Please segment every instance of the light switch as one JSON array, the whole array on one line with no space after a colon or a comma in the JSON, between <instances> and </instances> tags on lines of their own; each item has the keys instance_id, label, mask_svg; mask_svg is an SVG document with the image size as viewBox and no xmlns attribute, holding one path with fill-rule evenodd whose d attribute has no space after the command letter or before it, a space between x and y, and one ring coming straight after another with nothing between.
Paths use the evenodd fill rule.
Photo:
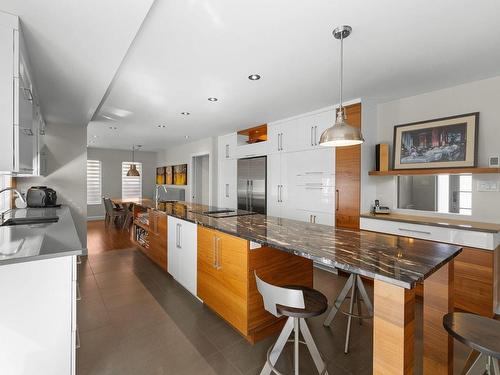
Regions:
<instances>
[{"instance_id":1,"label":"light switch","mask_svg":"<svg viewBox=\"0 0 500 375\"><path fill-rule=\"evenodd\" d=\"M500 182L494 181L478 181L477 184L477 191L480 192L499 192L500 190Z\"/></svg>"}]
</instances>

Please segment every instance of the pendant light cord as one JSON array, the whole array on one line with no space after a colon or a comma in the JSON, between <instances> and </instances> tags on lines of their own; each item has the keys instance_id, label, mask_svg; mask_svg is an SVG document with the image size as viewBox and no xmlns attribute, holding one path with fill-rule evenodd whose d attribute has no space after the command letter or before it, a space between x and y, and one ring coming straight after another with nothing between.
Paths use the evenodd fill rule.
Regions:
<instances>
[{"instance_id":1,"label":"pendant light cord","mask_svg":"<svg viewBox=\"0 0 500 375\"><path fill-rule=\"evenodd\" d=\"M341 42L340 49L340 75L339 73L340 83L339 85L340 89L340 103L339 110L340 114L343 114L343 99L342 95L343 87L343 31L341 31L340 34L340 44Z\"/></svg>"}]
</instances>

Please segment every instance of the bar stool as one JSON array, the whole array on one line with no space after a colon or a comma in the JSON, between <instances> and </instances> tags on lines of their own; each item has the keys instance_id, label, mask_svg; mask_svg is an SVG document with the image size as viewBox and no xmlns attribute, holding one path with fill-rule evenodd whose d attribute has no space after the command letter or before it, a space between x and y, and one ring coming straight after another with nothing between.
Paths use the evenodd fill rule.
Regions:
<instances>
[{"instance_id":1,"label":"bar stool","mask_svg":"<svg viewBox=\"0 0 500 375\"><path fill-rule=\"evenodd\" d=\"M274 367L287 342L294 343L294 374L299 375L299 344L306 345L320 375L328 375L327 368L313 339L305 319L308 318L318 316L325 312L328 306L326 297L318 291L304 286L289 286L279 287L265 282L259 278L254 271L258 290L263 298L265 310L277 317L287 316L288 319L275 344L270 347L267 353L266 362L260 374L261 375L269 375L272 373L279 375L284 375ZM288 340L293 330L294 334L294 340ZM304 341L300 340L300 331L302 334Z\"/></svg>"},{"instance_id":2,"label":"bar stool","mask_svg":"<svg viewBox=\"0 0 500 375\"><path fill-rule=\"evenodd\" d=\"M474 350L479 351L480 354L465 375L487 372L488 375L500 375L500 368L499 364L500 354L500 321L493 319L469 313L448 313L443 318L443 326L452 337Z\"/></svg>"},{"instance_id":3,"label":"bar stool","mask_svg":"<svg viewBox=\"0 0 500 375\"><path fill-rule=\"evenodd\" d=\"M337 297L329 314L323 324L325 327L330 325L346 298L350 298L349 311L340 310L343 314L348 316L348 320L345 345L344 351L346 355L349 351L349 346L352 318L358 318L361 326L363 319L369 319L373 318L373 305L367 293L361 278L360 275L351 274L339 295ZM368 311L368 314L362 315L361 300L364 302ZM354 304L356 304L357 310L357 315L354 311ZM346 295L351 291L350 297Z\"/></svg>"}]
</instances>

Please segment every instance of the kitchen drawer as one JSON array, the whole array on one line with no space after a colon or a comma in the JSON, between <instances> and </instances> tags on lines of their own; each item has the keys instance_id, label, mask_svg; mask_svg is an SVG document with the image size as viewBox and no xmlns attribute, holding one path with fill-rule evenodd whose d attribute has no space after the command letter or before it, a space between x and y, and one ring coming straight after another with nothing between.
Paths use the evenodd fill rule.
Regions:
<instances>
[{"instance_id":1,"label":"kitchen drawer","mask_svg":"<svg viewBox=\"0 0 500 375\"><path fill-rule=\"evenodd\" d=\"M360 229L397 235L402 236L448 243L459 245L472 247L489 250L494 250L496 247L496 239L494 234L490 233L439 227L433 226L408 223L396 221L382 220L361 217L360 220Z\"/></svg>"},{"instance_id":2,"label":"kitchen drawer","mask_svg":"<svg viewBox=\"0 0 500 375\"><path fill-rule=\"evenodd\" d=\"M335 208L334 197L334 187L314 184L303 186L295 186L297 209L327 213L333 213Z\"/></svg>"},{"instance_id":3,"label":"kitchen drawer","mask_svg":"<svg viewBox=\"0 0 500 375\"><path fill-rule=\"evenodd\" d=\"M296 215L294 215L294 219L319 224L325 225L334 226L334 216L333 212L329 213L320 212L304 210L296 210Z\"/></svg>"}]
</instances>

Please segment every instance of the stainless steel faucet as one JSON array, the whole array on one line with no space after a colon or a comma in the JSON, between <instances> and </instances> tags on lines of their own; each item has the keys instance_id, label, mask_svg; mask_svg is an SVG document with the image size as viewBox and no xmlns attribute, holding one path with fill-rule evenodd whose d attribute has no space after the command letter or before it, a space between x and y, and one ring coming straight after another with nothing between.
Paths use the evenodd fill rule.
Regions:
<instances>
[{"instance_id":1,"label":"stainless steel faucet","mask_svg":"<svg viewBox=\"0 0 500 375\"><path fill-rule=\"evenodd\" d=\"M0 194L6 191L10 191L10 190L14 191L19 199L24 203L26 203L26 200L24 196L15 188L11 187L6 187L8 188L0 189ZM12 210L10 209L8 209L0 214L0 222L3 223L4 221L5 214L6 214Z\"/></svg>"}]
</instances>

